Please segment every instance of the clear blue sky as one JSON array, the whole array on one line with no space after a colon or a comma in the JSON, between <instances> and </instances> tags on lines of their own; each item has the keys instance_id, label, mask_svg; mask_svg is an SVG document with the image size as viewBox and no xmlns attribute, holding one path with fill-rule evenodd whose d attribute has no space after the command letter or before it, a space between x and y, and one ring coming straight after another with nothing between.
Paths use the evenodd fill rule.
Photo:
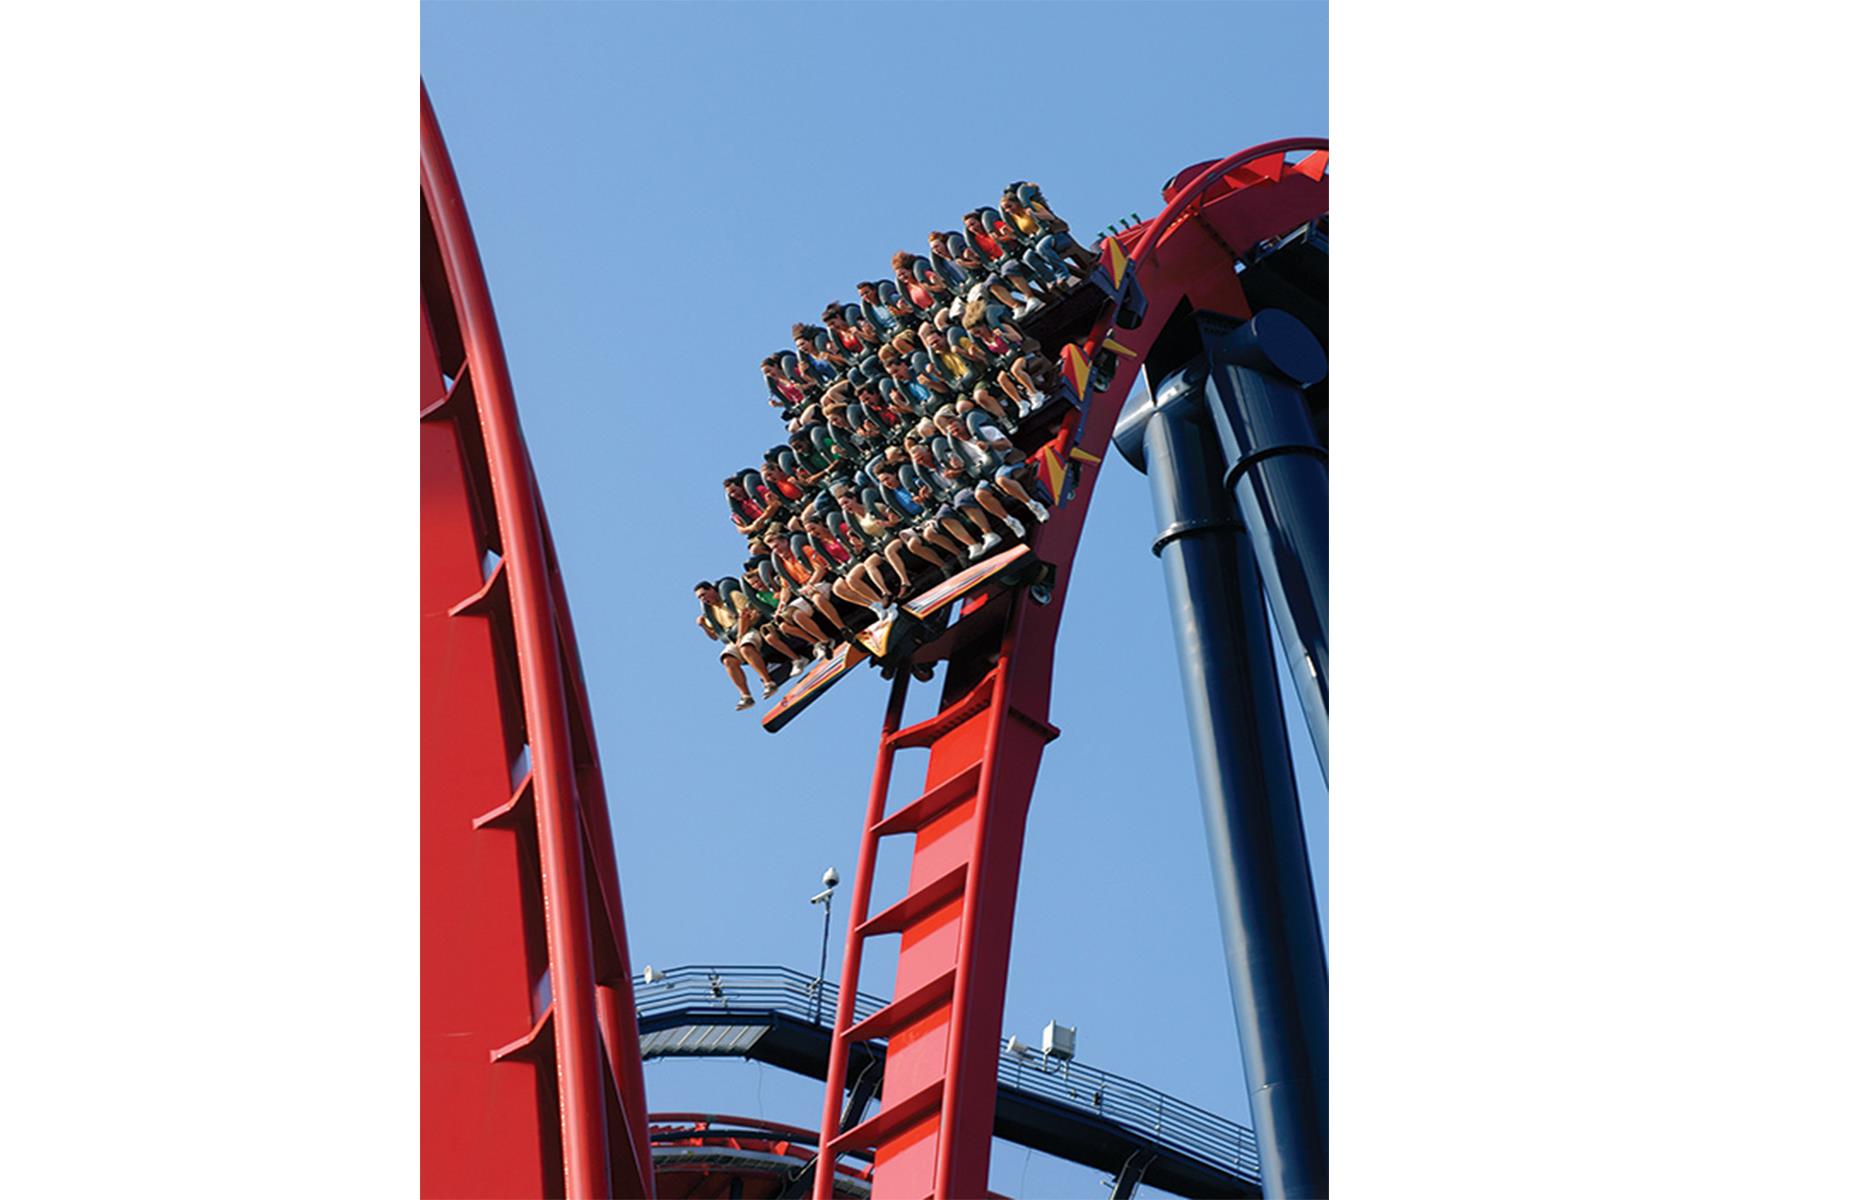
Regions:
<instances>
[{"instance_id":1,"label":"clear blue sky","mask_svg":"<svg viewBox=\"0 0 1860 1200\"><path fill-rule=\"evenodd\" d=\"M1082 236L1129 212L1155 213L1160 185L1180 167L1275 137L1328 133L1325 5L1321 3L425 5L421 70L452 151L492 288L528 440L563 561L610 790L633 964L780 963L811 971L818 958L819 911L806 903L828 863L850 880L884 695L877 673L860 670L777 737L731 707L733 692L692 620L691 582L730 571L743 558L716 481L778 439L780 427L762 400L757 361L831 298L853 299L852 284L1017 178L1035 179ZM1052 716L1064 735L1048 749L1029 824L1004 1028L1032 1041L1049 1018L1078 1026L1080 1058L1250 1124L1160 570L1148 550L1154 526L1144 479L1112 455L1095 497L1065 615ZM653 1064L646 1074L653 1108L734 1111L816 1125L820 1085L738 1062ZM1102 1195L1097 1173L997 1144L992 1186L1019 1197ZM1325 792L1301 729L1294 735L1321 898L1327 886ZM862 112L872 92L911 96L908 122ZM863 988L888 994L892 956L868 955ZM836 914L831 973L837 975L843 927Z\"/></svg>"}]
</instances>

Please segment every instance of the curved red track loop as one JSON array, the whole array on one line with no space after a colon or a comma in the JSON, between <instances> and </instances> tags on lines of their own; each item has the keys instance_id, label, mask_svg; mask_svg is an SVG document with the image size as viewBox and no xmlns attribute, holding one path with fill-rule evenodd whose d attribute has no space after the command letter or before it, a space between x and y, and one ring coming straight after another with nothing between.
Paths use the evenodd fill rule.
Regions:
<instances>
[{"instance_id":1,"label":"curved red track loop","mask_svg":"<svg viewBox=\"0 0 1860 1200\"><path fill-rule=\"evenodd\" d=\"M1301 150L1328 153L1328 140L1320 138L1288 138L1262 144L1235 153L1209 166L1167 202L1163 211L1143 225L1139 239L1130 252L1133 268L1140 270L1149 263L1161 241L1193 204L1227 176L1248 163L1274 155L1281 155Z\"/></svg>"},{"instance_id":2,"label":"curved red track loop","mask_svg":"<svg viewBox=\"0 0 1860 1200\"><path fill-rule=\"evenodd\" d=\"M872 1147L875 1177L887 1196L953 1198L986 1196L999 1038L1026 816L1045 743L1059 734L1048 722L1053 658L1071 567L1099 468L1083 465L1072 499L1034 532L1033 550L1057 569L1047 605L1032 604L1023 591L967 607L964 620L989 620L988 605L1006 606L999 630L958 649L947 664L939 714L915 726L899 728L909 676L901 671L888 703L855 879L822 1120L822 1154ZM1157 337L1179 306L1252 315L1234 268L1234 254L1328 212L1327 140L1303 138L1259 145L1209 165L1170 198L1162 214L1118 239L1136 239L1131 265L1148 303L1148 316L1136 330L1116 329L1116 370L1085 411L1068 414L1056 445L1104 459L1121 404ZM839 1128L839 1112L852 1045L876 1037L889 1039L879 1113L849 1130ZM864 941L896 933L901 939L892 1003L854 1025L850 1000L860 987ZM881 837L909 835L915 842L905 896L872 914L873 870ZM886 814L895 755L916 747L930 750L922 795ZM1283 160L1246 172L1249 164L1299 149L1326 152L1311 169L1284 168ZM1079 346L1089 362L1114 330L1109 307ZM815 1200L828 1200L828 1174L817 1174Z\"/></svg>"},{"instance_id":3,"label":"curved red track loop","mask_svg":"<svg viewBox=\"0 0 1860 1200\"><path fill-rule=\"evenodd\" d=\"M485 279L454 171L429 101L422 87L421 184L427 222L423 244L422 555L422 1191L427 1195L652 1196L642 1076L616 873L590 719L562 591ZM486 549L502 553L487 578L478 571ZM521 779L510 765L527 745L530 762ZM553 1067L552 1088L523 1077ZM508 798L494 807L473 799L498 790ZM484 758L492 743L503 748L504 762Z\"/></svg>"}]
</instances>

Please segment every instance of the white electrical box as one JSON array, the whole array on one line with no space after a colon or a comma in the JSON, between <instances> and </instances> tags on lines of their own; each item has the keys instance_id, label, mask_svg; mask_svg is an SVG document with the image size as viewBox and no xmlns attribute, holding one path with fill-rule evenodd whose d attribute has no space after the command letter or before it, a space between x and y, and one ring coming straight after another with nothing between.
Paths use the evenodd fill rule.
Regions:
<instances>
[{"instance_id":1,"label":"white electrical box","mask_svg":"<svg viewBox=\"0 0 1860 1200\"><path fill-rule=\"evenodd\" d=\"M1075 1056L1077 1033L1076 1027L1068 1027L1060 1025L1056 1022L1051 1022L1044 1028L1042 1038L1042 1052L1047 1056L1069 1061Z\"/></svg>"}]
</instances>

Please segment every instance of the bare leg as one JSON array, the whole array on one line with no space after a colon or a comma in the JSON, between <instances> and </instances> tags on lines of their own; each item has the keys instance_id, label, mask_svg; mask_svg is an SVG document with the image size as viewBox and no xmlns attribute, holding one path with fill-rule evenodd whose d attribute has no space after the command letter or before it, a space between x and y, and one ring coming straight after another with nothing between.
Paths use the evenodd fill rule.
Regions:
<instances>
[{"instance_id":1,"label":"bare leg","mask_svg":"<svg viewBox=\"0 0 1860 1200\"><path fill-rule=\"evenodd\" d=\"M722 660L724 666L740 695L744 699L750 699L750 694L746 679L741 664L735 656L726 656Z\"/></svg>"},{"instance_id":2,"label":"bare leg","mask_svg":"<svg viewBox=\"0 0 1860 1200\"><path fill-rule=\"evenodd\" d=\"M831 602L831 593L828 588L821 584L814 584L808 597L817 611L835 626L844 630L846 622Z\"/></svg>"},{"instance_id":3,"label":"bare leg","mask_svg":"<svg viewBox=\"0 0 1860 1200\"><path fill-rule=\"evenodd\" d=\"M986 387L978 386L974 391L971 397L978 406L999 420L1006 421L1010 419L998 401Z\"/></svg>"},{"instance_id":4,"label":"bare leg","mask_svg":"<svg viewBox=\"0 0 1860 1200\"><path fill-rule=\"evenodd\" d=\"M989 490L978 490L976 494L978 502L992 515L1004 521L1011 519L1005 507L990 488Z\"/></svg>"},{"instance_id":5,"label":"bare leg","mask_svg":"<svg viewBox=\"0 0 1860 1200\"><path fill-rule=\"evenodd\" d=\"M888 593L892 590L886 581L881 569L882 559L875 553L861 565L861 581L870 583L872 591L883 601Z\"/></svg>"},{"instance_id":6,"label":"bare leg","mask_svg":"<svg viewBox=\"0 0 1860 1200\"><path fill-rule=\"evenodd\" d=\"M879 603L878 598L857 584L848 576L837 581L833 586L833 593L841 600L867 607L873 607Z\"/></svg>"},{"instance_id":7,"label":"bare leg","mask_svg":"<svg viewBox=\"0 0 1860 1200\"><path fill-rule=\"evenodd\" d=\"M911 537L906 539L905 544L907 549L916 556L939 567L946 565L943 555L936 551L940 549L953 556L957 553L957 546L945 536L932 528L926 528L921 537Z\"/></svg>"},{"instance_id":8,"label":"bare leg","mask_svg":"<svg viewBox=\"0 0 1860 1200\"><path fill-rule=\"evenodd\" d=\"M1006 493L1011 498L1025 506L1029 506L1033 503L1030 495L1018 481L1008 477L999 477L994 480L994 487Z\"/></svg>"},{"instance_id":9,"label":"bare leg","mask_svg":"<svg viewBox=\"0 0 1860 1200\"><path fill-rule=\"evenodd\" d=\"M759 648L755 644L748 642L740 643L738 647L741 654L765 685L773 687L773 682L769 676L766 665Z\"/></svg>"},{"instance_id":10,"label":"bare leg","mask_svg":"<svg viewBox=\"0 0 1860 1200\"><path fill-rule=\"evenodd\" d=\"M799 656L794 648L787 639L794 636L779 626L771 628L765 625L762 636L765 645L792 660L798 660Z\"/></svg>"},{"instance_id":11,"label":"bare leg","mask_svg":"<svg viewBox=\"0 0 1860 1200\"><path fill-rule=\"evenodd\" d=\"M978 544L980 540L965 527L957 517L950 517L939 522L942 528L952 535L964 548L972 548Z\"/></svg>"},{"instance_id":12,"label":"bare leg","mask_svg":"<svg viewBox=\"0 0 1860 1200\"><path fill-rule=\"evenodd\" d=\"M1029 395L1022 391L1011 374L1007 371L1002 371L997 377L997 381L1004 393L1008 395L1018 406L1028 403Z\"/></svg>"},{"instance_id":13,"label":"bare leg","mask_svg":"<svg viewBox=\"0 0 1860 1200\"><path fill-rule=\"evenodd\" d=\"M903 541L895 539L884 549L884 559L891 567L899 581L899 589L904 590L910 587L910 574L904 562L905 545Z\"/></svg>"}]
</instances>

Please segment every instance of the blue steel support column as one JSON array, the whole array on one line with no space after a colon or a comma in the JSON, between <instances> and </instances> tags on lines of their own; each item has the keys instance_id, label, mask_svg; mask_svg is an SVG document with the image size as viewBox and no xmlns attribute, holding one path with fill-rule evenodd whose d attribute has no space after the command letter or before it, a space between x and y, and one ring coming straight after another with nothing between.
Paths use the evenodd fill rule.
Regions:
<instances>
[{"instance_id":1,"label":"blue steel support column","mask_svg":"<svg viewBox=\"0 0 1860 1200\"><path fill-rule=\"evenodd\" d=\"M1137 402L1121 417L1115 438L1122 454L1149 475L1160 534L1154 546L1167 580L1239 1035L1267 1198L1328 1195L1328 992L1327 971L1264 600L1230 497L1221 484L1222 461L1203 395L1205 367L1198 365L1167 377L1152 401Z\"/></svg>"},{"instance_id":2,"label":"blue steel support column","mask_svg":"<svg viewBox=\"0 0 1860 1200\"><path fill-rule=\"evenodd\" d=\"M1328 776L1328 458L1312 426L1301 388L1325 377L1327 357L1313 333L1284 310L1264 309L1245 323L1210 311L1195 314L1210 361L1206 401L1226 459L1224 484L1233 491L1273 613L1321 768Z\"/></svg>"}]
</instances>

